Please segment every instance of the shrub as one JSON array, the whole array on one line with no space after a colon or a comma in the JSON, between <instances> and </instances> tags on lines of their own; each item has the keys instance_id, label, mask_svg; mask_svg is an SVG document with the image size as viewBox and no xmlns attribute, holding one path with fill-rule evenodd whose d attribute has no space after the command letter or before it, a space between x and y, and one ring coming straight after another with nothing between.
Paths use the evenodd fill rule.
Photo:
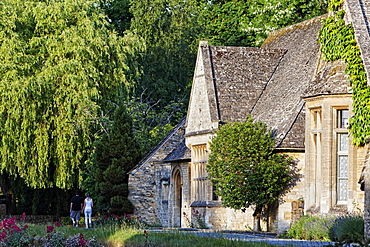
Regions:
<instances>
[{"instance_id":1,"label":"shrub","mask_svg":"<svg viewBox=\"0 0 370 247\"><path fill-rule=\"evenodd\" d=\"M297 239L314 240L322 240L329 241L330 239L329 234L329 230L332 226L335 218L331 217L324 217L308 215L304 215L301 219L294 224L292 226L287 232L286 237L291 238Z\"/></svg>"},{"instance_id":2,"label":"shrub","mask_svg":"<svg viewBox=\"0 0 370 247\"><path fill-rule=\"evenodd\" d=\"M14 216L9 218L3 219L0 223L0 246L15 246L24 245L30 242L31 240L26 233L26 229L29 227L26 225L20 225L20 226L16 224L16 217ZM20 221L24 221L26 215L24 213Z\"/></svg>"},{"instance_id":3,"label":"shrub","mask_svg":"<svg viewBox=\"0 0 370 247\"><path fill-rule=\"evenodd\" d=\"M334 223L330 229L329 234L330 232L330 239L333 241L341 243L357 243L361 244L364 243L364 220L363 218L359 216L347 215L348 216L343 216L336 219L335 219Z\"/></svg>"},{"instance_id":4,"label":"shrub","mask_svg":"<svg viewBox=\"0 0 370 247\"><path fill-rule=\"evenodd\" d=\"M90 247L94 247L101 246L93 236L93 238L85 239L85 237L82 233L66 238L65 233L55 230L61 226L60 222L56 222L52 225L48 225L44 229L45 236L43 236L32 234L28 231L28 226L23 224L16 221L16 216L4 219L0 223L0 247L32 246L55 247L84 247L82 246ZM25 214L22 215L21 221L25 220Z\"/></svg>"}]
</instances>

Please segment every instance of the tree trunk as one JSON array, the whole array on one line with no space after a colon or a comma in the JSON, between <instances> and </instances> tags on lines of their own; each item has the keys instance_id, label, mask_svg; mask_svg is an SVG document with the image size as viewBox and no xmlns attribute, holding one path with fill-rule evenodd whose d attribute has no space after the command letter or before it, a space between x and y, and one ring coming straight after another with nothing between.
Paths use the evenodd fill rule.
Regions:
<instances>
[{"instance_id":1,"label":"tree trunk","mask_svg":"<svg viewBox=\"0 0 370 247\"><path fill-rule=\"evenodd\" d=\"M261 206L257 206L255 210L253 215L254 219L253 231L256 232L260 232L261 230L261 224L260 220L261 218L262 208Z\"/></svg>"},{"instance_id":2,"label":"tree trunk","mask_svg":"<svg viewBox=\"0 0 370 247\"><path fill-rule=\"evenodd\" d=\"M17 213L15 199L15 197L12 191L11 186L11 182L10 182L8 173L4 172L0 176L0 183L1 191L6 197L6 214L10 214L13 215Z\"/></svg>"}]
</instances>

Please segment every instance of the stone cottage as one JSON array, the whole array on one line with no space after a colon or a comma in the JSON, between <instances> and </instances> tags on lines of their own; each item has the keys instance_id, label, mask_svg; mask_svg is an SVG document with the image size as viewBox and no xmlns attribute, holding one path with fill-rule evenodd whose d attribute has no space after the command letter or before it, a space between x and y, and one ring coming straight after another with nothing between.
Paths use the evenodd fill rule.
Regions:
<instances>
[{"instance_id":1,"label":"stone cottage","mask_svg":"<svg viewBox=\"0 0 370 247\"><path fill-rule=\"evenodd\" d=\"M299 183L284 197L282 202L264 226L265 230L280 232L287 230L296 218L307 212L326 214L334 214L363 209L363 193L357 183L364 163L366 149L350 146L351 138L348 133L348 120L351 115L351 96L348 77L345 73L345 64L341 62L327 62L322 59L318 39L321 22L327 16L322 16L273 32L260 48L210 46L207 42L200 42L187 115L129 174L129 198L136 207L135 215L148 223L169 227L182 227L197 226L200 222L210 229L247 230L253 226L253 208L244 212L223 207L222 202L214 193L212 184L208 178L206 168L210 147L210 143L220 124L237 121L243 121L250 113L254 119L264 122L273 129L276 140L276 150L280 153L288 154L297 159L301 177Z\"/></svg>"}]
</instances>

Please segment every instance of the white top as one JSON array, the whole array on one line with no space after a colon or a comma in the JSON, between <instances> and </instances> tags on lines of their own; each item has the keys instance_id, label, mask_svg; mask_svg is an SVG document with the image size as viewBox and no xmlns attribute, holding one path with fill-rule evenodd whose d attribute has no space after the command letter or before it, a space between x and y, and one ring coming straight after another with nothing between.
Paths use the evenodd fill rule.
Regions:
<instances>
[{"instance_id":1,"label":"white top","mask_svg":"<svg viewBox=\"0 0 370 247\"><path fill-rule=\"evenodd\" d=\"M93 201L91 198L86 198L85 201L85 208L83 209L87 210L91 209L90 210L92 209Z\"/></svg>"}]
</instances>

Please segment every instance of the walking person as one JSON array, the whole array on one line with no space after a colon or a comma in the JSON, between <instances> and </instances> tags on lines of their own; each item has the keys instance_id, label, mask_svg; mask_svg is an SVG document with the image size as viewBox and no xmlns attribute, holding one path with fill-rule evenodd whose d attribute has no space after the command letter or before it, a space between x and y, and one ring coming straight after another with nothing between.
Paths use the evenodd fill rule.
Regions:
<instances>
[{"instance_id":1,"label":"walking person","mask_svg":"<svg viewBox=\"0 0 370 247\"><path fill-rule=\"evenodd\" d=\"M81 191L77 190L76 189L75 196L72 197L70 205L70 218L72 221L73 222L73 226L78 227L80 219L80 216L82 209L84 201L82 197L79 196L80 192Z\"/></svg>"},{"instance_id":2,"label":"walking person","mask_svg":"<svg viewBox=\"0 0 370 247\"><path fill-rule=\"evenodd\" d=\"M90 196L90 193L86 193L86 197L84 201L83 209L85 217L85 221L86 229L90 227L91 229L92 225L92 216L93 200Z\"/></svg>"}]
</instances>

